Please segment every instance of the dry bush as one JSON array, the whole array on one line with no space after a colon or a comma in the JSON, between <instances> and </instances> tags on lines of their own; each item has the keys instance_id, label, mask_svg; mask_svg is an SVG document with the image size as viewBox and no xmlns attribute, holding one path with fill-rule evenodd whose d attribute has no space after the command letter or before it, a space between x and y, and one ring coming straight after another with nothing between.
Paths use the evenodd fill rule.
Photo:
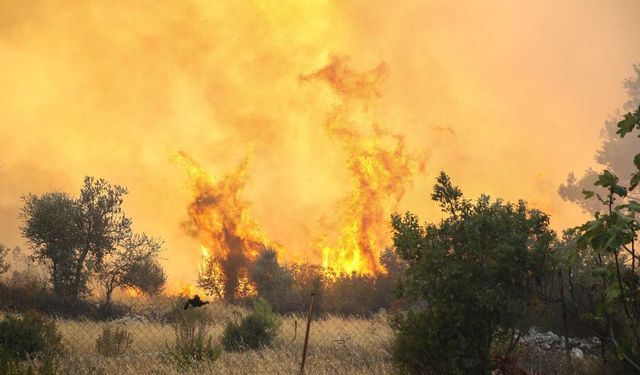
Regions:
<instances>
[{"instance_id":1,"label":"dry bush","mask_svg":"<svg viewBox=\"0 0 640 375\"><path fill-rule=\"evenodd\" d=\"M124 328L131 333L134 341L126 356L114 357L95 356L95 339L101 334L105 323L86 320L56 320L69 354L61 361L61 371L79 375L116 374L156 375L163 374L200 374L204 373L229 374L295 373L299 371L304 335L305 316L301 315L282 317L282 324L270 347L258 351L236 352L223 352L216 361L193 361L184 369L180 369L166 357L168 342L172 347L177 340L176 325L132 320L121 323ZM394 333L384 319L362 319L354 317L324 316L312 322L306 368L309 374L393 374L388 348ZM212 338L212 347L223 335L225 326L229 319L210 319L204 332ZM201 314L207 316L225 316L225 311L216 312L216 304L197 309L189 309L188 313ZM191 335L185 332L184 338Z\"/></svg>"},{"instance_id":2,"label":"dry bush","mask_svg":"<svg viewBox=\"0 0 640 375\"><path fill-rule=\"evenodd\" d=\"M125 328L108 325L103 328L101 335L96 340L95 345L97 352L107 357L117 357L127 352L133 342L133 337Z\"/></svg>"},{"instance_id":3,"label":"dry bush","mask_svg":"<svg viewBox=\"0 0 640 375\"><path fill-rule=\"evenodd\" d=\"M200 309L192 308L177 315L176 320L173 324L176 337L175 345L171 346L167 345L167 361L174 364L179 367L193 366L200 362L213 362L220 356L221 350L218 345L212 344L212 337L206 332L212 322L205 309Z\"/></svg>"}]
</instances>

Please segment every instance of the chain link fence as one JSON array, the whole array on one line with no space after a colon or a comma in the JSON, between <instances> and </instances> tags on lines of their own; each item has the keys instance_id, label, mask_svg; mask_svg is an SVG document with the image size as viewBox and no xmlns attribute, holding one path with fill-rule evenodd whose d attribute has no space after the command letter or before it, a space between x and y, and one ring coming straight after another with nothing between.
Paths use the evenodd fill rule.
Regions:
<instances>
[{"instance_id":1,"label":"chain link fence","mask_svg":"<svg viewBox=\"0 0 640 375\"><path fill-rule=\"evenodd\" d=\"M298 312L278 314L281 324L271 345L258 350L234 351L222 350L218 359L212 362L203 361L187 367L170 362L167 354L176 343L176 319L180 319L181 314L199 314L207 317L206 333L215 344L221 341L226 326L231 322L238 322L251 311L250 307L231 305L220 302L213 302L201 307L184 310L182 301L171 309L159 314L152 305L137 305L133 312L117 319L101 321L84 318L61 316L54 317L65 350L60 359L60 372L74 374L203 374L296 374L300 372L307 318L308 301L283 300L270 302L274 310L285 309L290 310L292 305L299 304ZM306 374L381 374L392 373L389 350L393 334L385 312L367 318L314 313L311 323L305 367ZM125 330L130 338L130 342L122 352L115 355L103 355L97 347L97 342L107 328L113 330Z\"/></svg>"},{"instance_id":2,"label":"chain link fence","mask_svg":"<svg viewBox=\"0 0 640 375\"><path fill-rule=\"evenodd\" d=\"M252 307L213 301L202 307L184 309L185 299L173 299L171 305L160 306L156 303L139 303L131 307L131 312L116 319L102 320L60 314L52 317L61 336L64 349L59 361L59 373L100 375L119 374L299 374L303 352L309 300L285 299L270 301L275 311L288 311L277 315L280 324L272 344L257 350L236 351L223 349L221 343L226 327L233 322L238 322L252 312ZM368 316L344 316L317 311L312 315L305 366L305 374L394 374L389 350L394 336L386 310ZM605 372L597 345L584 346L579 339L573 345L584 349L579 357L571 357L571 367L569 367L569 355L561 337L549 332L526 336L522 339L518 357L518 367L528 374L580 374ZM214 362L203 361L187 366L172 361L169 352L177 344L179 320L192 315L206 318L205 333L220 350L219 356ZM105 330L126 332L130 340L116 353L106 354L98 346L98 341L105 336Z\"/></svg>"}]
</instances>

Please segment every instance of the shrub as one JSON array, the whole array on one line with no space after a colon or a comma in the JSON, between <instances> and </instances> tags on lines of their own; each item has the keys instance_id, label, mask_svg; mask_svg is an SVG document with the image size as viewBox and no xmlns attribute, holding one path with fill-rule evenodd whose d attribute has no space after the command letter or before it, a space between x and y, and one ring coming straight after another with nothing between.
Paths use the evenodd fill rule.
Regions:
<instances>
[{"instance_id":1,"label":"shrub","mask_svg":"<svg viewBox=\"0 0 640 375\"><path fill-rule=\"evenodd\" d=\"M47 357L56 356L64 350L61 342L62 338L58 331L54 321L46 317L35 312L29 312L19 317L8 315L0 322L0 350L4 350L10 356L19 359L26 359L41 356Z\"/></svg>"},{"instance_id":2,"label":"shrub","mask_svg":"<svg viewBox=\"0 0 640 375\"><path fill-rule=\"evenodd\" d=\"M213 345L211 336L206 334L207 329L211 322L205 310L201 309L190 309L177 315L173 324L176 337L176 344L172 347L167 346L167 360L179 367L191 366L202 361L213 362L219 358L221 351L218 345Z\"/></svg>"},{"instance_id":3,"label":"shrub","mask_svg":"<svg viewBox=\"0 0 640 375\"><path fill-rule=\"evenodd\" d=\"M263 299L258 299L254 304L252 312L248 315L241 319L239 323L233 321L229 322L225 328L222 340L223 347L228 351L240 351L254 349L259 349L270 345L275 337L281 324L281 320L272 310L269 304Z\"/></svg>"},{"instance_id":4,"label":"shrub","mask_svg":"<svg viewBox=\"0 0 640 375\"><path fill-rule=\"evenodd\" d=\"M113 327L108 325L103 328L101 335L96 340L96 350L101 354L107 357L115 357L124 354L130 347L133 342L133 337L126 329L119 327Z\"/></svg>"},{"instance_id":5,"label":"shrub","mask_svg":"<svg viewBox=\"0 0 640 375\"><path fill-rule=\"evenodd\" d=\"M5 375L57 375L62 373L59 370L58 361L58 357L49 356L38 362L28 361L26 363L22 363L16 358L12 356L6 351L0 347L0 374Z\"/></svg>"},{"instance_id":6,"label":"shrub","mask_svg":"<svg viewBox=\"0 0 640 375\"><path fill-rule=\"evenodd\" d=\"M551 267L550 249L556 235L548 228L549 218L541 212L529 209L524 201L512 204L482 196L474 203L464 198L459 188L451 184L447 174L441 173L432 195L447 216L438 224L421 225L417 217L409 213L403 216L393 214L394 243L398 256L408 264L406 275L401 282L402 295L411 306L408 312L395 316L394 325L397 333L392 352L398 370L408 373L431 374L488 374L493 366L491 354L502 335L511 336L526 323L528 308L540 292L540 283ZM511 345L504 353L496 353L502 357L508 357L514 349Z\"/></svg>"}]
</instances>

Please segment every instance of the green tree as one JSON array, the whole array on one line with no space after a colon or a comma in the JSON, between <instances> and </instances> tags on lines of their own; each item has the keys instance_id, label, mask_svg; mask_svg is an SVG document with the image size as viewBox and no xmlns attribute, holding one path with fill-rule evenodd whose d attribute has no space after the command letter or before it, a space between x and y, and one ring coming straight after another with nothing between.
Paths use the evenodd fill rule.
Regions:
<instances>
[{"instance_id":1,"label":"green tree","mask_svg":"<svg viewBox=\"0 0 640 375\"><path fill-rule=\"evenodd\" d=\"M113 291L118 287L133 287L149 294L155 294L161 290L166 281L166 277L162 268L157 262L157 258L162 246L161 241L142 233L131 235L120 243L114 251L105 258L104 263L97 273L98 278L103 286L105 294L104 307L110 307Z\"/></svg>"},{"instance_id":2,"label":"green tree","mask_svg":"<svg viewBox=\"0 0 640 375\"><path fill-rule=\"evenodd\" d=\"M32 194L23 197L24 203L21 214L23 220L22 233L33 249L34 258L50 267L52 283L57 294L73 297L77 297L87 292L87 281L103 264L104 258L115 250L117 246L131 235L131 221L122 210L122 197L128 192L124 187L109 184L104 180L86 176L78 198L74 198L64 193L58 192L47 193L40 196Z\"/></svg>"},{"instance_id":3,"label":"green tree","mask_svg":"<svg viewBox=\"0 0 640 375\"><path fill-rule=\"evenodd\" d=\"M618 357L622 359L629 372L637 373L640 369L640 279L638 272L640 257L636 249L640 224L636 217L640 212L640 201L631 194L640 182L640 153L633 157L634 170L625 178L629 184L624 184L614 172L607 170L600 174L594 185L603 189L606 193L584 190L585 198L596 198L605 212L595 212L594 218L578 228L579 237L577 244L580 250L590 249L593 256L593 265L592 272L600 278L598 288L601 292L598 307L594 313L594 320L602 322L604 331L608 333L608 342ZM617 125L617 134L622 137L634 131L640 130L640 106L633 112L627 113Z\"/></svg>"},{"instance_id":4,"label":"green tree","mask_svg":"<svg viewBox=\"0 0 640 375\"><path fill-rule=\"evenodd\" d=\"M273 305L284 301L283 300L291 297L291 293L293 282L293 276L289 270L278 263L276 250L269 248L264 248L253 262L249 266L249 278L255 285L259 296L263 298Z\"/></svg>"},{"instance_id":5,"label":"green tree","mask_svg":"<svg viewBox=\"0 0 640 375\"><path fill-rule=\"evenodd\" d=\"M75 283L73 271L77 258L82 239L80 217L80 210L76 201L66 193L52 192L38 196L31 194L23 197L24 203L21 214L24 220L21 230L33 250L35 259L49 267L51 281L55 293L62 295L71 295ZM81 282L87 282L85 277Z\"/></svg>"},{"instance_id":6,"label":"green tree","mask_svg":"<svg viewBox=\"0 0 640 375\"><path fill-rule=\"evenodd\" d=\"M144 293L150 295L155 295L161 292L165 285L167 279L165 271L158 261L157 257L149 257L133 263L128 267L128 271L123 276L123 285L137 288Z\"/></svg>"},{"instance_id":7,"label":"green tree","mask_svg":"<svg viewBox=\"0 0 640 375\"><path fill-rule=\"evenodd\" d=\"M432 197L441 207L446 216L439 224L421 225L417 216L407 212L404 216L396 214L391 216L397 255L409 265L401 285L401 295L411 305L409 309L395 317L394 323L397 333L393 348L393 357L400 371L411 373L488 374L491 368L490 354L495 343L504 336L513 337L517 329L522 329L530 305L550 260L549 249L556 235L549 229L549 219L544 213L527 207L524 201L512 204L482 196L474 203L464 198L460 189L452 184L448 176L442 172L437 180Z\"/></svg>"}]
</instances>

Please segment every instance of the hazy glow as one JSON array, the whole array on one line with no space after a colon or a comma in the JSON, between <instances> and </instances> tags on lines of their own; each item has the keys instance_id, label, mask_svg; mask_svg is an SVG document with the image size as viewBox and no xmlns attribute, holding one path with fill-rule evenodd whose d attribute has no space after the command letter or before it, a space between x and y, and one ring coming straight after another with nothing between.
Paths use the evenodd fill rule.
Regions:
<instances>
[{"instance_id":1,"label":"hazy glow","mask_svg":"<svg viewBox=\"0 0 640 375\"><path fill-rule=\"evenodd\" d=\"M76 194L84 175L98 176L130 188L124 204L137 229L166 239L165 262L174 290L190 289L206 242L184 230L193 198L192 181L172 156L184 150L213 178L227 176L245 163L243 187L238 198L246 203L246 213L269 241L284 251L284 261L323 261L323 249L340 249L362 228L353 220L366 201L358 198L358 182L353 159L372 138L367 135L372 123L380 124L385 133L381 151L397 150L394 139L402 139L402 157L393 161L407 164L402 183L383 194L379 214L374 215L375 231L367 240L372 248L384 243L384 218L390 210L411 210L430 220L437 219L437 208L427 200L436 175L444 168L470 197L483 192L513 200L522 198L550 213L556 229L581 221L579 209L561 201L555 192L570 170L580 171L591 164L603 119L625 100L621 81L632 73L631 65L640 61L640 30L637 26L640 4L636 1L422 1L391 2L379 1L263 1L247 2L199 1L161 2L154 1L66 2L0 0L0 241L10 246L21 245L18 215L21 194L57 189ZM339 87L329 79L300 80L330 65L336 56L356 75L383 69L375 100L345 104L345 94L368 97L372 92L356 90L353 81ZM331 121L346 104L343 120L360 124L353 144L332 130Z\"/></svg>"}]
</instances>

